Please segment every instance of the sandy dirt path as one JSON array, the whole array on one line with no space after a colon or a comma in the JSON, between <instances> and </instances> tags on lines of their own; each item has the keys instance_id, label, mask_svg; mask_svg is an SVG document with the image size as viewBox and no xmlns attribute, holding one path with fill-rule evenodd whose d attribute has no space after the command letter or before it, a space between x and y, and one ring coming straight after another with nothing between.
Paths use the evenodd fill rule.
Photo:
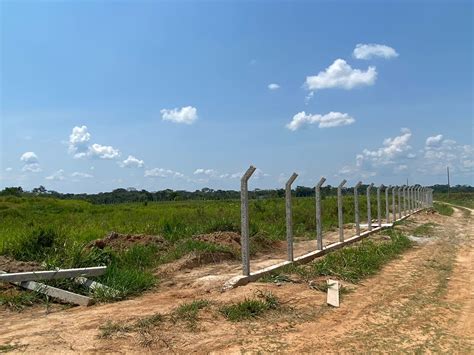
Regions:
<instances>
[{"instance_id":1,"label":"sandy dirt path","mask_svg":"<svg viewBox=\"0 0 474 355\"><path fill-rule=\"evenodd\" d=\"M449 217L423 212L411 217L398 227L409 234L418 226L430 222L436 224L431 234L399 258L387 264L377 275L351 287L353 292L343 295L341 308L331 308L325 305L325 293L311 289L307 283L255 283L221 293L221 285L240 268L235 262L225 262L180 272L166 280L155 290L135 299L85 308L75 308L46 312L44 307L35 307L20 313L4 310L0 310L0 346L12 345L12 351L39 353L96 352L133 353L182 353L303 352L403 351L470 352L473 346L474 292L472 280L473 266L473 233L472 216L456 208L454 215ZM123 324L157 313L168 314L179 304L201 298L210 299L212 306L200 312L198 326L191 330L185 323L166 321L146 331L121 333L109 339L99 338L100 328L109 320ZM224 319L218 312L219 305L253 296L257 290L268 290L274 293L282 303L281 309L257 320L233 323ZM260 258L254 262L264 265L272 260Z\"/></svg>"}]
</instances>

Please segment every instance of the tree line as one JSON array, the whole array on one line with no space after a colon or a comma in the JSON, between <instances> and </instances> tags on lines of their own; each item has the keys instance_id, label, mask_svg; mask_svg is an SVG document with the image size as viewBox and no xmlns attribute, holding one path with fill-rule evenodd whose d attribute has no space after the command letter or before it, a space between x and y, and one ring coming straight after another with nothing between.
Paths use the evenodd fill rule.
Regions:
<instances>
[{"instance_id":1,"label":"tree line","mask_svg":"<svg viewBox=\"0 0 474 355\"><path fill-rule=\"evenodd\" d=\"M60 199L68 199L85 200L95 204L111 204L133 202L181 201L192 200L231 200L240 198L240 191L205 188L193 191L164 189L160 191L150 192L144 189L140 190L133 188L119 188L109 192L102 192L94 194L85 194L62 193L52 190L47 190L44 186L40 186L29 191L23 190L23 187L8 187L0 191L0 196L12 196L25 197L29 196L50 197L54 197ZM285 189L255 189L249 192L249 199L256 199L281 198L285 196ZM293 190L296 197L311 197L315 195L314 188L302 186L298 186ZM453 193L474 193L474 187L467 185L458 185L449 187L449 191ZM321 194L323 198L329 196L337 194L337 187L329 185L321 187ZM448 185L434 185L430 187L433 188L435 193L444 193L448 192ZM345 193L353 193L353 188L346 188ZM361 194L368 185L364 185L360 188Z\"/></svg>"}]
</instances>

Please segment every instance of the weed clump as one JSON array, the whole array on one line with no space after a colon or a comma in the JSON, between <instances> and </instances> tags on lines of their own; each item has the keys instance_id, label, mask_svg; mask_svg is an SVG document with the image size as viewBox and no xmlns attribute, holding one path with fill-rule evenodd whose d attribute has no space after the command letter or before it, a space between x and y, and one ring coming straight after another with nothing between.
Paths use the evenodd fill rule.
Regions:
<instances>
[{"instance_id":1,"label":"weed clump","mask_svg":"<svg viewBox=\"0 0 474 355\"><path fill-rule=\"evenodd\" d=\"M179 306L172 314L171 318L174 323L181 321L185 322L190 330L196 330L197 326L198 316L199 311L205 307L209 306L210 302L206 300L196 300L190 303L185 303Z\"/></svg>"},{"instance_id":2,"label":"weed clump","mask_svg":"<svg viewBox=\"0 0 474 355\"><path fill-rule=\"evenodd\" d=\"M247 299L247 298L243 301L233 304L226 305L222 306L219 310L224 317L230 321L234 322L249 319L256 318L260 316L267 311L277 309L279 305L278 299L270 292L257 291L257 298L251 299Z\"/></svg>"}]
</instances>

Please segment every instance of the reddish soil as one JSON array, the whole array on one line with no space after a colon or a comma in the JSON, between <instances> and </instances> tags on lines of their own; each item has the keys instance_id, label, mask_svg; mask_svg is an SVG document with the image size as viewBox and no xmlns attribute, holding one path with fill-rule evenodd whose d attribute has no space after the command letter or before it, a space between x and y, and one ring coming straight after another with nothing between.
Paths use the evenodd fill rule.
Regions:
<instances>
[{"instance_id":1,"label":"reddish soil","mask_svg":"<svg viewBox=\"0 0 474 355\"><path fill-rule=\"evenodd\" d=\"M165 248L167 244L166 240L162 236L142 235L120 234L115 232L111 232L108 236L102 239L95 240L89 243L88 246L90 248L95 247L101 249L103 249L107 247L116 250L125 250L135 245L140 245L147 246L152 245L156 246L160 249Z\"/></svg>"},{"instance_id":2,"label":"reddish soil","mask_svg":"<svg viewBox=\"0 0 474 355\"><path fill-rule=\"evenodd\" d=\"M193 239L198 240L203 242L212 243L221 246L226 247L236 252L240 252L241 237L238 233L232 232L215 232L213 233L193 236Z\"/></svg>"},{"instance_id":3,"label":"reddish soil","mask_svg":"<svg viewBox=\"0 0 474 355\"><path fill-rule=\"evenodd\" d=\"M35 271L45 269L39 263L33 262L28 262L18 261L12 258L5 256L0 256L0 270L6 272L24 272Z\"/></svg>"}]
</instances>

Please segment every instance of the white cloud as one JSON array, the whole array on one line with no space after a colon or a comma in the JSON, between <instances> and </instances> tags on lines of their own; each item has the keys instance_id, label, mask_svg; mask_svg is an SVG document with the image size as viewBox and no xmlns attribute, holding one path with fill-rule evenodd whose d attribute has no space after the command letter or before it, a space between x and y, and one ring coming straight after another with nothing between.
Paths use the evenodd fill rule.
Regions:
<instances>
[{"instance_id":1,"label":"white cloud","mask_svg":"<svg viewBox=\"0 0 474 355\"><path fill-rule=\"evenodd\" d=\"M314 124L318 124L319 128L325 128L336 127L340 126L349 125L355 122L355 119L346 113L334 112L330 112L324 115L316 114L306 114L304 110L294 115L290 123L285 126L292 131L295 131L304 126Z\"/></svg>"},{"instance_id":2,"label":"white cloud","mask_svg":"<svg viewBox=\"0 0 474 355\"><path fill-rule=\"evenodd\" d=\"M268 89L274 91L272 90L276 90L280 88L280 85L279 85L275 83L272 83L268 85Z\"/></svg>"},{"instance_id":3,"label":"white cloud","mask_svg":"<svg viewBox=\"0 0 474 355\"><path fill-rule=\"evenodd\" d=\"M443 135L441 134L439 134L435 136L431 136L426 139L425 145L428 147L438 147L440 146L443 139Z\"/></svg>"},{"instance_id":4,"label":"white cloud","mask_svg":"<svg viewBox=\"0 0 474 355\"><path fill-rule=\"evenodd\" d=\"M422 150L423 158L419 165L418 171L425 174L436 175L444 175L446 172L446 167L450 167L451 172L461 174L470 173L472 175L474 167L474 147L471 145L462 145L451 139L444 139L442 134L437 134L439 135L428 137L426 140L424 149Z\"/></svg>"},{"instance_id":5,"label":"white cloud","mask_svg":"<svg viewBox=\"0 0 474 355\"><path fill-rule=\"evenodd\" d=\"M178 178L183 178L184 174L172 170L166 169L158 168L154 168L149 170L145 170L145 172L144 176L147 177L160 177L165 178L169 177Z\"/></svg>"},{"instance_id":6,"label":"white cloud","mask_svg":"<svg viewBox=\"0 0 474 355\"><path fill-rule=\"evenodd\" d=\"M360 86L374 85L377 75L376 68L370 65L366 71L354 69L343 59L337 59L330 66L316 75L307 77L306 80L305 85L308 90L314 91L331 88L340 88L348 90Z\"/></svg>"},{"instance_id":7,"label":"white cloud","mask_svg":"<svg viewBox=\"0 0 474 355\"><path fill-rule=\"evenodd\" d=\"M65 179L64 175L64 171L62 168L51 175L46 177L45 179L50 180L55 180L60 181Z\"/></svg>"},{"instance_id":8,"label":"white cloud","mask_svg":"<svg viewBox=\"0 0 474 355\"><path fill-rule=\"evenodd\" d=\"M32 172L36 173L41 171L37 155L33 152L24 152L20 158L20 159L24 164L24 165L22 169L23 172Z\"/></svg>"},{"instance_id":9,"label":"white cloud","mask_svg":"<svg viewBox=\"0 0 474 355\"><path fill-rule=\"evenodd\" d=\"M408 167L406 161L414 157L412 153L410 152L412 148L409 144L412 134L410 130L406 128L403 128L400 135L392 138L386 138L383 142L382 147L372 150L364 149L362 153L357 154L355 158L355 165L344 166L338 173L342 176L353 176L368 177L375 176L377 172L387 168L391 169L391 173L400 173L405 171Z\"/></svg>"},{"instance_id":10,"label":"white cloud","mask_svg":"<svg viewBox=\"0 0 474 355\"><path fill-rule=\"evenodd\" d=\"M371 59L375 57L381 57L387 59L398 57L399 54L395 51L395 49L389 46L378 44L357 44L353 52L353 56L358 59L362 59L366 60Z\"/></svg>"},{"instance_id":11,"label":"white cloud","mask_svg":"<svg viewBox=\"0 0 474 355\"><path fill-rule=\"evenodd\" d=\"M10 172L13 170L11 167L7 167L5 170L5 171Z\"/></svg>"},{"instance_id":12,"label":"white cloud","mask_svg":"<svg viewBox=\"0 0 474 355\"><path fill-rule=\"evenodd\" d=\"M163 109L160 111L162 115L162 119L166 121L170 121L176 123L192 124L194 122L198 119L197 110L195 107L187 106L180 109L176 108L172 109Z\"/></svg>"},{"instance_id":13,"label":"white cloud","mask_svg":"<svg viewBox=\"0 0 474 355\"><path fill-rule=\"evenodd\" d=\"M20 160L26 164L38 163L38 159L37 155L33 152L26 152L21 155Z\"/></svg>"},{"instance_id":14,"label":"white cloud","mask_svg":"<svg viewBox=\"0 0 474 355\"><path fill-rule=\"evenodd\" d=\"M97 157L101 159L114 159L119 158L120 154L119 150L114 148L111 146L105 146L95 143L89 147L89 149L87 155L93 157Z\"/></svg>"},{"instance_id":15,"label":"white cloud","mask_svg":"<svg viewBox=\"0 0 474 355\"><path fill-rule=\"evenodd\" d=\"M69 137L69 152L75 156L75 158L79 158L84 157L87 153L88 147L88 143L92 135L88 131L88 127L84 125L80 127L75 125Z\"/></svg>"},{"instance_id":16,"label":"white cloud","mask_svg":"<svg viewBox=\"0 0 474 355\"><path fill-rule=\"evenodd\" d=\"M71 175L71 177L80 178L93 178L93 175L87 173L79 172L73 172Z\"/></svg>"},{"instance_id":17,"label":"white cloud","mask_svg":"<svg viewBox=\"0 0 474 355\"><path fill-rule=\"evenodd\" d=\"M74 154L74 158L84 158L88 157L92 158L109 159L115 159L120 157L120 151L112 146L106 146L99 144L95 143L91 145L89 143L92 135L88 131L88 127L84 125L80 127L75 125L70 136L69 137L69 153Z\"/></svg>"},{"instance_id":18,"label":"white cloud","mask_svg":"<svg viewBox=\"0 0 474 355\"><path fill-rule=\"evenodd\" d=\"M129 155L127 159L123 160L119 165L122 167L135 167L140 168L144 167L144 161L137 158L131 155Z\"/></svg>"}]
</instances>

